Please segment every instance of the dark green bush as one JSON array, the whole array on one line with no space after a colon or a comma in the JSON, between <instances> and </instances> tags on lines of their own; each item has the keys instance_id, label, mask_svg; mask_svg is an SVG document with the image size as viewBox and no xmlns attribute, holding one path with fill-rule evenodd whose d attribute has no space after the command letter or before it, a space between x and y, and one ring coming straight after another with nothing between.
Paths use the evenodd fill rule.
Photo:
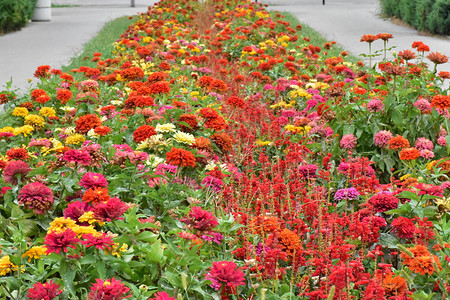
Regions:
<instances>
[{"instance_id":1,"label":"dark green bush","mask_svg":"<svg viewBox=\"0 0 450 300\"><path fill-rule=\"evenodd\" d=\"M390 17L394 16L398 18L420 30L428 31L434 33L446 35L450 34L450 0L380 0L381 7L384 14Z\"/></svg>"},{"instance_id":2,"label":"dark green bush","mask_svg":"<svg viewBox=\"0 0 450 300\"><path fill-rule=\"evenodd\" d=\"M31 18L36 4L37 0L0 0L0 34L18 30L25 26Z\"/></svg>"}]
</instances>

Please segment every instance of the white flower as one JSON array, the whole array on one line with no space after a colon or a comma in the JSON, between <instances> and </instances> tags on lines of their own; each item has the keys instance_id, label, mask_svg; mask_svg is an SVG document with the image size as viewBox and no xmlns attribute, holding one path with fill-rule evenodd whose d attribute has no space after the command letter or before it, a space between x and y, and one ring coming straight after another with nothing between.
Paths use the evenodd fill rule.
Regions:
<instances>
[{"instance_id":1,"label":"white flower","mask_svg":"<svg viewBox=\"0 0 450 300\"><path fill-rule=\"evenodd\" d=\"M191 134L179 131L172 137L179 143L183 143L184 144L191 145L195 143L195 137Z\"/></svg>"},{"instance_id":2,"label":"white flower","mask_svg":"<svg viewBox=\"0 0 450 300\"><path fill-rule=\"evenodd\" d=\"M159 133L170 132L174 132L176 128L177 127L173 124L171 123L168 123L164 124L157 124L155 130Z\"/></svg>"},{"instance_id":3,"label":"white flower","mask_svg":"<svg viewBox=\"0 0 450 300\"><path fill-rule=\"evenodd\" d=\"M87 136L91 138L99 138L100 136L99 134L95 133L95 130L94 129L90 129L87 133Z\"/></svg>"}]
</instances>

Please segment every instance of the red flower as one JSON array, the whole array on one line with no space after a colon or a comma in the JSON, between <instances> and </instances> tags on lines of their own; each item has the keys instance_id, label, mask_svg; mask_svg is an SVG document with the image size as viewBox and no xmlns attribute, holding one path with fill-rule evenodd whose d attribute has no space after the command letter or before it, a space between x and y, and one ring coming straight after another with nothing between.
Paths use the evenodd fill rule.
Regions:
<instances>
[{"instance_id":1,"label":"red flower","mask_svg":"<svg viewBox=\"0 0 450 300\"><path fill-rule=\"evenodd\" d=\"M408 218L404 217L399 217L395 219L394 219L391 224L393 230L399 238L409 239L413 239L416 228L412 220Z\"/></svg>"},{"instance_id":2,"label":"red flower","mask_svg":"<svg viewBox=\"0 0 450 300\"><path fill-rule=\"evenodd\" d=\"M149 300L176 300L175 298L168 296L170 295L166 292L158 292L154 294L154 298L150 298Z\"/></svg>"},{"instance_id":3,"label":"red flower","mask_svg":"<svg viewBox=\"0 0 450 300\"><path fill-rule=\"evenodd\" d=\"M20 160L16 161L12 161L8 163L5 167L3 171L3 178L5 182L15 185L19 182L17 177L25 177L30 171L29 165L25 162Z\"/></svg>"},{"instance_id":4,"label":"red flower","mask_svg":"<svg viewBox=\"0 0 450 300\"><path fill-rule=\"evenodd\" d=\"M79 225L85 226L89 225L87 222L81 223L78 220L84 213L92 210L92 207L87 203L79 201L69 203L66 209L64 210L63 215L65 218L69 218L76 221Z\"/></svg>"},{"instance_id":5,"label":"red flower","mask_svg":"<svg viewBox=\"0 0 450 300\"><path fill-rule=\"evenodd\" d=\"M210 138L218 147L223 153L230 152L232 149L232 141L231 137L227 134L223 132L219 132L221 133L216 133L210 136Z\"/></svg>"},{"instance_id":6,"label":"red flower","mask_svg":"<svg viewBox=\"0 0 450 300\"><path fill-rule=\"evenodd\" d=\"M245 107L246 103L242 98L235 96L230 96L226 101L226 103L232 106L238 107L241 108Z\"/></svg>"},{"instance_id":7,"label":"red flower","mask_svg":"<svg viewBox=\"0 0 450 300\"><path fill-rule=\"evenodd\" d=\"M94 129L97 127L102 125L101 119L96 115L92 114L89 114L81 116L75 121L76 125L76 128L75 126L76 131L82 134L86 134L90 129Z\"/></svg>"},{"instance_id":8,"label":"red flower","mask_svg":"<svg viewBox=\"0 0 450 300\"><path fill-rule=\"evenodd\" d=\"M103 175L99 173L87 172L82 177L79 183L80 186L89 189L87 188L100 187L104 187L108 186L108 183L106 179Z\"/></svg>"},{"instance_id":9,"label":"red flower","mask_svg":"<svg viewBox=\"0 0 450 300\"><path fill-rule=\"evenodd\" d=\"M150 86L150 94L168 94L170 91L170 86L169 82L163 81L157 81L159 82L152 83Z\"/></svg>"},{"instance_id":10,"label":"red flower","mask_svg":"<svg viewBox=\"0 0 450 300\"><path fill-rule=\"evenodd\" d=\"M76 248L76 245L81 241L76 237L76 233L71 229L69 228L62 232L53 231L47 234L45 238L44 243L47 249L48 254L55 252L56 253L60 253L61 251L66 252L69 250L66 248Z\"/></svg>"},{"instance_id":11,"label":"red flower","mask_svg":"<svg viewBox=\"0 0 450 300\"><path fill-rule=\"evenodd\" d=\"M65 104L73 98L73 94L70 90L66 89L58 89L57 92L56 99L60 101L62 103L60 104Z\"/></svg>"},{"instance_id":12,"label":"red flower","mask_svg":"<svg viewBox=\"0 0 450 300\"><path fill-rule=\"evenodd\" d=\"M197 118L195 115L189 114L183 114L182 116L181 114L178 120L178 126L180 127L181 131L187 132L191 132L197 130L198 128L198 123ZM187 125L183 124L181 123L187 123Z\"/></svg>"},{"instance_id":13,"label":"red flower","mask_svg":"<svg viewBox=\"0 0 450 300\"><path fill-rule=\"evenodd\" d=\"M95 133L101 136L105 136L106 135L112 131L110 127L106 126L99 126L94 129L94 131Z\"/></svg>"},{"instance_id":14,"label":"red flower","mask_svg":"<svg viewBox=\"0 0 450 300\"><path fill-rule=\"evenodd\" d=\"M108 222L116 219L120 220L122 215L129 207L127 204L115 196L106 202L101 202L95 205L93 210L94 212L94 216L103 222L108 221Z\"/></svg>"},{"instance_id":15,"label":"red flower","mask_svg":"<svg viewBox=\"0 0 450 300\"><path fill-rule=\"evenodd\" d=\"M50 72L51 66L47 65L41 65L40 67L39 65L34 73L34 77L39 78L46 78L50 77Z\"/></svg>"},{"instance_id":16,"label":"red flower","mask_svg":"<svg viewBox=\"0 0 450 300\"><path fill-rule=\"evenodd\" d=\"M166 153L166 163L177 166L188 166L195 167L196 164L196 160L194 154L187 150L175 148L176 147L172 147L171 151Z\"/></svg>"},{"instance_id":17,"label":"red flower","mask_svg":"<svg viewBox=\"0 0 450 300\"><path fill-rule=\"evenodd\" d=\"M398 198L397 198L390 193L381 193L383 194L378 194L373 196L369 199L369 203L373 206L377 213L378 212L384 212L398 207Z\"/></svg>"},{"instance_id":18,"label":"red flower","mask_svg":"<svg viewBox=\"0 0 450 300\"><path fill-rule=\"evenodd\" d=\"M122 283L114 278L110 279L104 280L100 279L96 279L96 283L93 284L90 290L91 290L88 296L88 300L118 300L128 298L132 295L127 295L130 289L128 288Z\"/></svg>"},{"instance_id":19,"label":"red flower","mask_svg":"<svg viewBox=\"0 0 450 300\"><path fill-rule=\"evenodd\" d=\"M47 102L51 99L50 98L47 94L45 90L39 89L34 89L31 93L31 97L37 102L42 104Z\"/></svg>"},{"instance_id":20,"label":"red flower","mask_svg":"<svg viewBox=\"0 0 450 300\"><path fill-rule=\"evenodd\" d=\"M432 62L435 64L443 64L447 62L448 62L448 57L444 55L439 52L432 52L426 56Z\"/></svg>"},{"instance_id":21,"label":"red flower","mask_svg":"<svg viewBox=\"0 0 450 300\"><path fill-rule=\"evenodd\" d=\"M207 231L211 230L217 226L218 224L217 218L211 213L202 209L202 208L195 206L194 206L185 218L181 219L181 223L182 222L200 231Z\"/></svg>"},{"instance_id":22,"label":"red flower","mask_svg":"<svg viewBox=\"0 0 450 300\"><path fill-rule=\"evenodd\" d=\"M206 107L201 109L200 109L199 113L203 118L210 119L218 118L219 116L219 115L216 110L213 109L208 107Z\"/></svg>"},{"instance_id":23,"label":"red flower","mask_svg":"<svg viewBox=\"0 0 450 300\"><path fill-rule=\"evenodd\" d=\"M28 290L28 294L27 295L28 299L33 300L51 300L55 298L63 292L62 290L58 290L61 286L53 282L53 280L50 280L50 281L43 284L39 282L33 285L33 287Z\"/></svg>"},{"instance_id":24,"label":"red flower","mask_svg":"<svg viewBox=\"0 0 450 300\"><path fill-rule=\"evenodd\" d=\"M407 61L412 59L416 58L416 54L410 50L407 49L407 50L400 51L398 54L398 56L402 58Z\"/></svg>"},{"instance_id":25,"label":"red flower","mask_svg":"<svg viewBox=\"0 0 450 300\"><path fill-rule=\"evenodd\" d=\"M142 125L135 130L133 134L133 140L137 143L138 143L145 140L145 139L149 138L154 135L156 135L156 131L154 127L149 125Z\"/></svg>"},{"instance_id":26,"label":"red flower","mask_svg":"<svg viewBox=\"0 0 450 300\"><path fill-rule=\"evenodd\" d=\"M43 214L52 208L53 201L53 195L52 190L43 184L39 182L34 182L26 185L20 190L18 197L19 203L29 209L32 209L34 213L39 214Z\"/></svg>"},{"instance_id":27,"label":"red flower","mask_svg":"<svg viewBox=\"0 0 450 300\"><path fill-rule=\"evenodd\" d=\"M10 148L6 153L6 154L10 160L25 160L29 159L29 156L27 150L23 148Z\"/></svg>"},{"instance_id":28,"label":"red flower","mask_svg":"<svg viewBox=\"0 0 450 300\"><path fill-rule=\"evenodd\" d=\"M212 281L211 287L217 290L222 290L222 293L227 294L236 292L236 286L244 285L245 281L244 274L240 268L233 262L225 261L215 261L209 272L205 274L206 279Z\"/></svg>"}]
</instances>

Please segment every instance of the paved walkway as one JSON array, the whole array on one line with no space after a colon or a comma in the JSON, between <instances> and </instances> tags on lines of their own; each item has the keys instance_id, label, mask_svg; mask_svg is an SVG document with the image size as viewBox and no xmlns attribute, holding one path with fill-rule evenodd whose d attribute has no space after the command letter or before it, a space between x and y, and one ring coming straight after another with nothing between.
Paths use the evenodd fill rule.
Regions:
<instances>
[{"instance_id":1,"label":"paved walkway","mask_svg":"<svg viewBox=\"0 0 450 300\"><path fill-rule=\"evenodd\" d=\"M360 42L360 37L365 34L391 33L395 37L388 42L388 47L397 46L394 50L398 52L405 49L411 49L412 41L421 41L430 46L431 52L440 52L450 57L450 38L446 37L435 37L420 35L416 30L394 24L379 17L380 9L379 4L379 0L326 0L326 5L322 5L322 0L262 0L264 3L269 4L268 9L283 12L291 12L303 23L308 25L323 35L329 40L334 40L344 48L355 55L363 54L368 54L368 44ZM382 41L375 41L373 44L373 51L382 49L383 45ZM439 71L450 71L450 62L437 67Z\"/></svg>"},{"instance_id":2,"label":"paved walkway","mask_svg":"<svg viewBox=\"0 0 450 300\"><path fill-rule=\"evenodd\" d=\"M52 8L52 22L32 22L20 31L0 37L0 89L12 77L13 85L25 91L29 86L28 79L32 79L34 72L38 65L48 64L55 68L68 63L69 59L109 21L120 16L133 14L146 11L148 6L153 4L157 0L135 0L136 7L130 8L130 0L53 0L53 4L60 4L79 5L75 7L66 7ZM417 31L404 27L395 25L378 17L379 9L377 0L326 0L326 5L322 6L322 0L261 0L270 5L269 9L292 12L299 20L315 29L330 40L335 40L345 49L356 55L367 52L367 43L360 43L360 37L365 34L392 33L395 37L389 42L389 46L397 46L397 51L410 48L413 41L422 41L431 47L431 51L438 51L450 57L450 39L419 35ZM438 70L450 71L450 64L440 65ZM377 41L373 46L374 50L382 49L382 43Z\"/></svg>"},{"instance_id":3,"label":"paved walkway","mask_svg":"<svg viewBox=\"0 0 450 300\"><path fill-rule=\"evenodd\" d=\"M0 36L0 91L3 90L3 86L12 78L14 86L24 91L29 87L28 79L32 79L35 69L41 65L49 65L56 69L68 63L71 57L81 50L83 45L98 33L106 22L125 15L135 15L140 12L146 12L148 6L156 2L151 0L135 0L135 7L130 7L130 0L52 0L53 4L68 5L78 5L73 7L62 7L52 8L52 20L48 22L31 22L20 31Z\"/></svg>"}]
</instances>

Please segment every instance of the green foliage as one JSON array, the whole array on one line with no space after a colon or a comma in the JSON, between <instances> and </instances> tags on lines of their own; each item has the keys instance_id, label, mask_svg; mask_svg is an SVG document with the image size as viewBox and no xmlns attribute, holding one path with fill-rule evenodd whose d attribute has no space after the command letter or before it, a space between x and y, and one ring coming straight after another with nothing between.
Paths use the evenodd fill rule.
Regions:
<instances>
[{"instance_id":1,"label":"green foliage","mask_svg":"<svg viewBox=\"0 0 450 300\"><path fill-rule=\"evenodd\" d=\"M450 33L450 0L399 0L401 1L393 0L381 0L380 2L383 13L390 17L394 16L415 27L419 30L425 30L434 33L446 35Z\"/></svg>"},{"instance_id":2,"label":"green foliage","mask_svg":"<svg viewBox=\"0 0 450 300\"><path fill-rule=\"evenodd\" d=\"M2 0L0 3L0 34L4 34L13 31L19 30L26 25L29 20L31 19L37 0Z\"/></svg>"}]
</instances>

